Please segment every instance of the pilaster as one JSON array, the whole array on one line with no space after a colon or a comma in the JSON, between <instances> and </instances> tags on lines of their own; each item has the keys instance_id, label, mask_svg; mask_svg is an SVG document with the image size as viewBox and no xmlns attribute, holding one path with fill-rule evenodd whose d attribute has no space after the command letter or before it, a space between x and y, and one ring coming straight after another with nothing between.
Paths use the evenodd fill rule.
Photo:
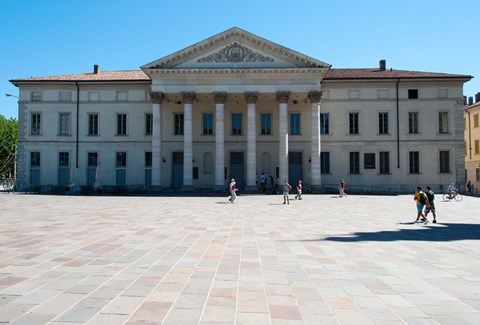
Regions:
<instances>
[{"instance_id":1,"label":"pilaster","mask_svg":"<svg viewBox=\"0 0 480 325\"><path fill-rule=\"evenodd\" d=\"M215 114L215 180L214 189L220 191L225 190L224 170L225 166L225 154L224 131L224 105L227 99L227 94L224 92L213 92L216 107Z\"/></svg>"},{"instance_id":2,"label":"pilaster","mask_svg":"<svg viewBox=\"0 0 480 325\"><path fill-rule=\"evenodd\" d=\"M288 101L290 96L290 92L277 92L277 100L279 104L279 173L280 183L283 184L284 179L288 179Z\"/></svg>"},{"instance_id":3,"label":"pilaster","mask_svg":"<svg viewBox=\"0 0 480 325\"><path fill-rule=\"evenodd\" d=\"M245 98L247 105L247 171L246 186L246 190L257 190L256 181L256 115L256 104L258 93L254 92L245 92Z\"/></svg>"},{"instance_id":4,"label":"pilaster","mask_svg":"<svg viewBox=\"0 0 480 325\"><path fill-rule=\"evenodd\" d=\"M182 190L193 190L193 135L192 131L193 127L192 110L192 105L195 98L195 93L191 92L182 92L182 100L184 104L184 162L183 183Z\"/></svg>"},{"instance_id":5,"label":"pilaster","mask_svg":"<svg viewBox=\"0 0 480 325\"><path fill-rule=\"evenodd\" d=\"M161 156L162 152L161 151L161 105L165 96L162 92L150 92L150 97L152 104L153 125L152 134L152 183L151 181L152 190L157 191L162 189L161 165L162 161Z\"/></svg>"},{"instance_id":6,"label":"pilaster","mask_svg":"<svg viewBox=\"0 0 480 325\"><path fill-rule=\"evenodd\" d=\"M311 186L312 190L318 190L322 187L321 180L321 163L320 159L321 145L320 122L320 111L321 91L312 91L308 93L308 97L311 103L311 148L310 152L311 156L311 161L310 165L311 171Z\"/></svg>"}]
</instances>

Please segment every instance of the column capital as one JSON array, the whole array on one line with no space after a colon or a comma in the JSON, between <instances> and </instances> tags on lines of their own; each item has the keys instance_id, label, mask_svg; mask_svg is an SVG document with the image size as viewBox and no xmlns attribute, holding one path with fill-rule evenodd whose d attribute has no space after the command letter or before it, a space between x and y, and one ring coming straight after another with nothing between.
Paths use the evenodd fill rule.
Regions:
<instances>
[{"instance_id":1,"label":"column capital","mask_svg":"<svg viewBox=\"0 0 480 325\"><path fill-rule=\"evenodd\" d=\"M223 104L225 103L227 99L227 95L226 92L213 92L214 100L216 104Z\"/></svg>"},{"instance_id":2,"label":"column capital","mask_svg":"<svg viewBox=\"0 0 480 325\"><path fill-rule=\"evenodd\" d=\"M311 103L319 103L321 100L322 96L322 92L320 91L310 91L308 94L308 98L310 99Z\"/></svg>"},{"instance_id":3,"label":"column capital","mask_svg":"<svg viewBox=\"0 0 480 325\"><path fill-rule=\"evenodd\" d=\"M255 104L257 100L258 96L258 93L256 92L245 92L245 99L248 105L249 104Z\"/></svg>"},{"instance_id":4,"label":"column capital","mask_svg":"<svg viewBox=\"0 0 480 325\"><path fill-rule=\"evenodd\" d=\"M150 92L149 95L150 95L150 99L152 103L156 103L160 104L162 103L165 96L163 92Z\"/></svg>"},{"instance_id":5,"label":"column capital","mask_svg":"<svg viewBox=\"0 0 480 325\"><path fill-rule=\"evenodd\" d=\"M279 103L288 103L289 98L291 93L287 91L283 91L285 92L277 92L276 96Z\"/></svg>"},{"instance_id":6,"label":"column capital","mask_svg":"<svg viewBox=\"0 0 480 325\"><path fill-rule=\"evenodd\" d=\"M195 93L193 92L183 92L181 93L182 97L182 101L187 104L192 104L195 99Z\"/></svg>"}]
</instances>

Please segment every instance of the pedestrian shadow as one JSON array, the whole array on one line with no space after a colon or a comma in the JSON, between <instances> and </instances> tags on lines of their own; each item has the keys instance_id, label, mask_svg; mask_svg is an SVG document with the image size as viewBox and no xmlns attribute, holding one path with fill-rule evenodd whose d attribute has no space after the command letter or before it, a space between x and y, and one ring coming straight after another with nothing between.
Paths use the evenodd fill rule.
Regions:
<instances>
[{"instance_id":1,"label":"pedestrian shadow","mask_svg":"<svg viewBox=\"0 0 480 325\"><path fill-rule=\"evenodd\" d=\"M379 242L400 241L436 241L443 242L465 240L480 240L480 224L446 223L436 223L438 224L432 225L415 224L419 226L413 229L402 229L395 231L363 232L358 232L341 236L331 236L323 238L308 240L300 240L303 241L325 241L348 242L375 241ZM402 223L400 224L407 225L414 223Z\"/></svg>"}]
</instances>

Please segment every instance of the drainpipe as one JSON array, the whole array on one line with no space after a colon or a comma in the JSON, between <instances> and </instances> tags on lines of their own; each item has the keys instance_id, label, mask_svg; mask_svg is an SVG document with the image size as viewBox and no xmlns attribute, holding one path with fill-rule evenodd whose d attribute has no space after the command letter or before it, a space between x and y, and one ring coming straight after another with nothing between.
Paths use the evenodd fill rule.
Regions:
<instances>
[{"instance_id":1,"label":"drainpipe","mask_svg":"<svg viewBox=\"0 0 480 325\"><path fill-rule=\"evenodd\" d=\"M78 82L75 82L77 89L76 109L76 168L80 167L79 166L79 86Z\"/></svg>"},{"instance_id":2,"label":"drainpipe","mask_svg":"<svg viewBox=\"0 0 480 325\"><path fill-rule=\"evenodd\" d=\"M396 82L396 110L397 134L397 168L400 168L400 140L399 138L400 134L399 129L400 125L399 120L399 86L400 78L398 78Z\"/></svg>"}]
</instances>

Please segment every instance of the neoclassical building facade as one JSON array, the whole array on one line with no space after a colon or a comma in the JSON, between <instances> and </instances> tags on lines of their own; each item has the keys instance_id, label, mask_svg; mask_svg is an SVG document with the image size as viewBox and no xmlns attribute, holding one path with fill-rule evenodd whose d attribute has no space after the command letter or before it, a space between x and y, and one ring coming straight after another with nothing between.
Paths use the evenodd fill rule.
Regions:
<instances>
[{"instance_id":1,"label":"neoclassical building facade","mask_svg":"<svg viewBox=\"0 0 480 325\"><path fill-rule=\"evenodd\" d=\"M138 187L155 190L224 189L230 178L235 178L241 189L255 190L261 173L293 183L300 179L315 191L334 189L342 177L353 190L380 192L407 192L418 184L430 184L438 190L444 184L465 182L463 126L463 86L472 76L388 69L383 59L375 69L334 69L329 65L235 27L132 71L101 71L97 65L91 73L16 79L10 81L19 88L19 140L17 164L17 186L66 186L73 183L88 188L97 186Z\"/></svg>"}]
</instances>

